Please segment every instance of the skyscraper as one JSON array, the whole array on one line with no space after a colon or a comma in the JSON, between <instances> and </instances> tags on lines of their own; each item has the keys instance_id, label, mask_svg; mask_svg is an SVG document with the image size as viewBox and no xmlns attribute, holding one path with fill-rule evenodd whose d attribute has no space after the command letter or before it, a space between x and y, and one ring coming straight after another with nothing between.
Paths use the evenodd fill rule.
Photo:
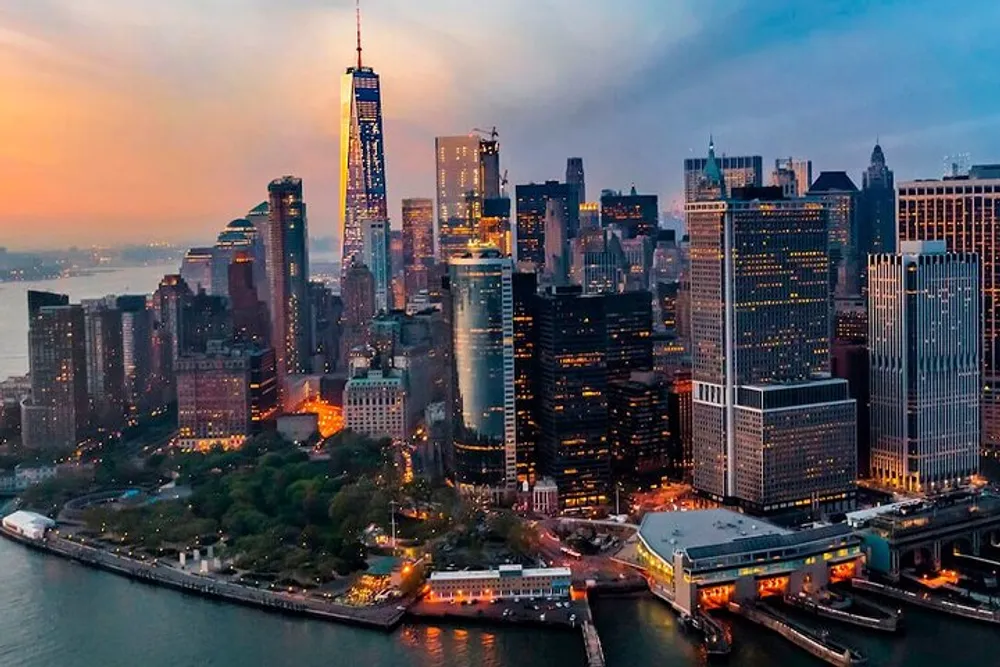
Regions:
<instances>
[{"instance_id":1,"label":"skyscraper","mask_svg":"<svg viewBox=\"0 0 1000 667\"><path fill-rule=\"evenodd\" d=\"M763 186L763 164L761 156L724 156L716 159L714 152L714 141L710 140L709 152L711 156L704 158L688 158L684 160L684 179L685 201L689 203L702 198L698 196L699 184L705 174L708 164L713 160L717 160L722 183L727 190L747 186Z\"/></svg>"},{"instance_id":2,"label":"skyscraper","mask_svg":"<svg viewBox=\"0 0 1000 667\"><path fill-rule=\"evenodd\" d=\"M341 269L343 275L354 261L363 251L363 234L362 221L367 220L388 220L380 82L379 76L372 68L362 65L360 10L357 19L357 64L347 68L342 78L341 90L340 179L340 208L341 218L340 237L342 242ZM282 351L278 349L279 367Z\"/></svg>"},{"instance_id":3,"label":"skyscraper","mask_svg":"<svg viewBox=\"0 0 1000 667\"><path fill-rule=\"evenodd\" d=\"M903 241L898 254L873 255L869 259L869 296L871 367L871 469L873 478L881 484L910 492L925 493L967 484L978 471L980 435L979 274L978 260L972 252L947 253L944 241Z\"/></svg>"},{"instance_id":4,"label":"skyscraper","mask_svg":"<svg viewBox=\"0 0 1000 667\"><path fill-rule=\"evenodd\" d=\"M342 327L340 341L340 361L345 365L352 349L358 346L367 345L370 340L370 323L375 315L375 287L373 275L365 265L356 263L347 270L342 282L342 292L343 310L341 316Z\"/></svg>"},{"instance_id":5,"label":"skyscraper","mask_svg":"<svg viewBox=\"0 0 1000 667\"><path fill-rule=\"evenodd\" d=\"M846 381L818 379L829 371L829 283L827 227L828 211L819 201L782 199L780 188L742 188L725 200L689 203L686 210L691 242L691 317L693 364L694 484L697 489L718 499L734 499L757 511L773 511L805 501L837 506L849 503L856 472L854 400L848 399Z\"/></svg>"},{"instance_id":6,"label":"skyscraper","mask_svg":"<svg viewBox=\"0 0 1000 667\"><path fill-rule=\"evenodd\" d=\"M332 373L336 369L339 357L340 330L339 325L340 309L340 299L334 296L330 287L325 283L318 281L310 281L308 285L310 358L311 373L318 374Z\"/></svg>"},{"instance_id":7,"label":"skyscraper","mask_svg":"<svg viewBox=\"0 0 1000 667\"><path fill-rule=\"evenodd\" d=\"M194 293L203 288L207 293L212 293L213 287L212 283L214 251L212 247L197 247L188 249L183 258L179 275Z\"/></svg>"},{"instance_id":8,"label":"skyscraper","mask_svg":"<svg viewBox=\"0 0 1000 667\"><path fill-rule=\"evenodd\" d=\"M185 355L205 352L211 341L231 342L233 335L232 313L226 298L208 294L203 290L199 290L183 307L181 318L181 337L180 354Z\"/></svg>"},{"instance_id":9,"label":"skyscraper","mask_svg":"<svg viewBox=\"0 0 1000 667\"><path fill-rule=\"evenodd\" d=\"M437 218L437 257L444 260L456 254L463 254L474 239L482 211L483 189L480 156L480 138L474 135L437 137L435 141L436 166Z\"/></svg>"},{"instance_id":10,"label":"skyscraper","mask_svg":"<svg viewBox=\"0 0 1000 667\"><path fill-rule=\"evenodd\" d=\"M254 207L247 213L246 218L254 228L259 248L260 256L254 256L255 261L259 260L259 266L254 269L255 285L259 299L264 302L269 314L271 310L270 287L270 280L267 274L267 247L270 215L269 208L269 201L264 201Z\"/></svg>"},{"instance_id":11,"label":"skyscraper","mask_svg":"<svg viewBox=\"0 0 1000 667\"><path fill-rule=\"evenodd\" d=\"M652 295L647 291L632 291L621 294L605 294L603 299L604 303L604 319L607 337L606 359L605 364L609 380L627 379L633 371L651 371L653 366L652 327Z\"/></svg>"},{"instance_id":12,"label":"skyscraper","mask_svg":"<svg viewBox=\"0 0 1000 667\"><path fill-rule=\"evenodd\" d=\"M785 197L805 197L812 184L812 160L798 160L789 157L775 159L775 167L772 172L770 185L781 187Z\"/></svg>"},{"instance_id":13,"label":"skyscraper","mask_svg":"<svg viewBox=\"0 0 1000 667\"><path fill-rule=\"evenodd\" d=\"M273 180L269 185L269 217L267 243L267 274L270 282L272 335L271 343L275 350L279 384L284 383L288 374L300 374L308 372L307 286L309 271L307 248L307 224L306 205L303 200L302 180L291 175Z\"/></svg>"},{"instance_id":14,"label":"skyscraper","mask_svg":"<svg viewBox=\"0 0 1000 667\"><path fill-rule=\"evenodd\" d=\"M516 203L516 262L531 262L538 270L545 266L545 226L546 212L549 200L557 200L563 207L565 214L567 238L571 239L576 237L579 227L579 204L574 186L556 181L547 181L542 184L532 184L517 185L515 189Z\"/></svg>"},{"instance_id":15,"label":"skyscraper","mask_svg":"<svg viewBox=\"0 0 1000 667\"><path fill-rule=\"evenodd\" d=\"M402 200L403 263L404 271L405 294L408 299L420 291L427 289L427 265L434 260L434 217L432 200L423 198L411 198Z\"/></svg>"},{"instance_id":16,"label":"skyscraper","mask_svg":"<svg viewBox=\"0 0 1000 667\"><path fill-rule=\"evenodd\" d=\"M538 295L536 304L537 360L536 401L540 433L537 448L539 473L554 478L557 484L560 505L565 508L584 508L607 503L609 498L611 479L610 456L607 435L607 355L609 346L603 295L584 295L578 286L555 288Z\"/></svg>"},{"instance_id":17,"label":"skyscraper","mask_svg":"<svg viewBox=\"0 0 1000 667\"><path fill-rule=\"evenodd\" d=\"M256 345L262 347L267 346L270 334L269 314L265 303L259 298L255 275L258 262L248 254L241 252L236 254L228 268L227 282L228 280L229 306L232 316L233 336L236 343L248 346Z\"/></svg>"},{"instance_id":18,"label":"skyscraper","mask_svg":"<svg viewBox=\"0 0 1000 667\"><path fill-rule=\"evenodd\" d=\"M865 254L894 253L896 248L896 218L894 174L887 166L884 154L880 145L876 143L871 156L870 165L862 176L861 212L860 221L860 240Z\"/></svg>"},{"instance_id":19,"label":"skyscraper","mask_svg":"<svg viewBox=\"0 0 1000 667\"><path fill-rule=\"evenodd\" d=\"M363 262L372 273L374 280L376 312L388 312L391 307L391 287L390 236L389 222L385 220L365 220L362 225L363 231Z\"/></svg>"},{"instance_id":20,"label":"skyscraper","mask_svg":"<svg viewBox=\"0 0 1000 667\"><path fill-rule=\"evenodd\" d=\"M488 138L480 137L479 142L480 181L483 199L495 199L501 197L501 178L499 156L499 144L495 127Z\"/></svg>"},{"instance_id":21,"label":"skyscraper","mask_svg":"<svg viewBox=\"0 0 1000 667\"><path fill-rule=\"evenodd\" d=\"M31 385L31 397L22 404L22 441L25 448L73 451L84 435L88 424L89 412L87 376L85 324L83 308L79 305L69 305L67 296L40 292L29 292L29 370Z\"/></svg>"},{"instance_id":22,"label":"skyscraper","mask_svg":"<svg viewBox=\"0 0 1000 667\"><path fill-rule=\"evenodd\" d=\"M544 272L549 284L556 285L564 285L568 282L569 256L567 234L566 210L561 201L550 198L546 204L545 221L544 225L545 231L544 249L545 248Z\"/></svg>"},{"instance_id":23,"label":"skyscraper","mask_svg":"<svg viewBox=\"0 0 1000 667\"><path fill-rule=\"evenodd\" d=\"M459 487L468 491L508 492L516 486L517 477L514 333L513 263L510 257L502 257L497 249L472 248L463 256L449 259L453 351L452 366L454 406L453 442L455 477Z\"/></svg>"},{"instance_id":24,"label":"skyscraper","mask_svg":"<svg viewBox=\"0 0 1000 667\"><path fill-rule=\"evenodd\" d=\"M115 307L114 298L82 302L85 313L85 328L88 394L93 425L100 429L117 430L122 428L126 416L125 395L125 372L124 368L122 312Z\"/></svg>"},{"instance_id":25,"label":"skyscraper","mask_svg":"<svg viewBox=\"0 0 1000 667\"><path fill-rule=\"evenodd\" d=\"M639 195L633 186L627 195L620 192L604 191L601 196L601 223L603 227L615 226L621 229L625 238L630 239L640 236L654 236L658 227L659 211L657 195Z\"/></svg>"},{"instance_id":26,"label":"skyscraper","mask_svg":"<svg viewBox=\"0 0 1000 667\"><path fill-rule=\"evenodd\" d=\"M183 317L187 305L194 296L186 283L178 274L169 274L164 276L153 295L152 302L155 324L154 351L157 380L154 387L161 392L158 404L171 403L176 399L176 388L174 380L174 363L180 356L183 349Z\"/></svg>"},{"instance_id":27,"label":"skyscraper","mask_svg":"<svg viewBox=\"0 0 1000 667\"><path fill-rule=\"evenodd\" d=\"M1000 178L988 169L976 165L968 175L937 180L924 180L900 183L898 187L898 221L899 241L918 240L944 240L950 253L975 253L979 257L981 277L982 357L982 399L983 443L990 448L1000 448L1000 303L995 296L1000 288L1000 246L997 241L1000 225Z\"/></svg>"},{"instance_id":28,"label":"skyscraper","mask_svg":"<svg viewBox=\"0 0 1000 667\"><path fill-rule=\"evenodd\" d=\"M582 203L587 201L586 196L585 177L583 161L582 157L571 157L567 159L566 176L566 183L576 188L578 202Z\"/></svg>"},{"instance_id":29,"label":"skyscraper","mask_svg":"<svg viewBox=\"0 0 1000 667\"><path fill-rule=\"evenodd\" d=\"M124 295L117 298L116 305L122 316L124 390L125 400L130 422L134 423L139 417L147 413L158 404L158 395L157 386L158 376L156 372L154 338L156 334L154 312L148 307L146 295Z\"/></svg>"},{"instance_id":30,"label":"skyscraper","mask_svg":"<svg viewBox=\"0 0 1000 667\"><path fill-rule=\"evenodd\" d=\"M663 377L654 372L631 372L627 377L608 382L609 440L613 473L616 482L625 486L645 488L662 483L669 476L675 476L682 466L682 458L672 436L670 423L669 386Z\"/></svg>"},{"instance_id":31,"label":"skyscraper","mask_svg":"<svg viewBox=\"0 0 1000 667\"><path fill-rule=\"evenodd\" d=\"M533 482L536 476L537 457L536 446L538 435L535 394L536 388L536 351L537 341L535 299L537 288L537 275L533 272L515 272L512 278L514 331L516 433L517 465L518 482Z\"/></svg>"},{"instance_id":32,"label":"skyscraper","mask_svg":"<svg viewBox=\"0 0 1000 667\"><path fill-rule=\"evenodd\" d=\"M807 193L809 197L821 200L829 211L829 250L831 266L830 273L831 287L835 296L842 297L861 294L866 264L863 259L866 253L862 246L859 236L859 210L860 194L850 177L843 171L822 171Z\"/></svg>"}]
</instances>

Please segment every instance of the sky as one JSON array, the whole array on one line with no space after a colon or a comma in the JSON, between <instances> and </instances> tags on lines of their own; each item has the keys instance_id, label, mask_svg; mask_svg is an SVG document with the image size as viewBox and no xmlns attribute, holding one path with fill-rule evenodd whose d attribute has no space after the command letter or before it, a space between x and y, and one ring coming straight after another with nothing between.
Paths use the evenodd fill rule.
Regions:
<instances>
[{"instance_id":1,"label":"sky","mask_svg":"<svg viewBox=\"0 0 1000 667\"><path fill-rule=\"evenodd\" d=\"M434 137L496 126L511 184L564 177L566 156L583 156L589 193L630 187L659 194L664 209L679 199L683 157L704 155L710 132L720 154L762 154L767 168L777 156L813 159L815 170L846 170L857 183L877 137L898 180L941 175L944 155L968 152L974 162L1000 162L1000 40L1000 2L968 0L958 10L930 0L538 0L363 0L363 59L381 75L390 214L398 225L401 198L434 195ZM303 177L311 236L331 236L337 224L339 75L355 58L354 1L345 0L2 0L0 18L0 247L30 248L154 241L206 243L228 222L265 198L267 181L285 173Z\"/></svg>"}]
</instances>

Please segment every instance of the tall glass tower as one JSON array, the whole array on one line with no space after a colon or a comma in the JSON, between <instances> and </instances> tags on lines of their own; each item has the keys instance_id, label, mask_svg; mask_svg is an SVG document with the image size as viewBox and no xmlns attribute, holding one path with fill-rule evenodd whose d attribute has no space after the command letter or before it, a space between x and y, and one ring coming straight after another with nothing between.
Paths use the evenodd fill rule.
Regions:
<instances>
[{"instance_id":1,"label":"tall glass tower","mask_svg":"<svg viewBox=\"0 0 1000 667\"><path fill-rule=\"evenodd\" d=\"M360 12L358 13L357 50L357 64L347 68L342 78L341 90L340 181L340 198L342 253L342 275L347 271L353 260L363 252L363 231L362 224L364 220L388 220L380 84L380 78L371 67L363 67L360 26Z\"/></svg>"}]
</instances>

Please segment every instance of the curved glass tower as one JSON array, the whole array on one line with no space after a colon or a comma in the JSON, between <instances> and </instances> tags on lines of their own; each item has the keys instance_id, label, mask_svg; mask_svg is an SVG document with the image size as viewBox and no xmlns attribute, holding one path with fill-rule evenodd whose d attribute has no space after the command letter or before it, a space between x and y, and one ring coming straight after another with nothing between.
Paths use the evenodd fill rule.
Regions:
<instances>
[{"instance_id":1,"label":"curved glass tower","mask_svg":"<svg viewBox=\"0 0 1000 667\"><path fill-rule=\"evenodd\" d=\"M516 484L516 461L512 274L514 261L493 248L478 248L449 261L453 344L454 422L453 439L455 478L460 488L465 490L513 488Z\"/></svg>"}]
</instances>

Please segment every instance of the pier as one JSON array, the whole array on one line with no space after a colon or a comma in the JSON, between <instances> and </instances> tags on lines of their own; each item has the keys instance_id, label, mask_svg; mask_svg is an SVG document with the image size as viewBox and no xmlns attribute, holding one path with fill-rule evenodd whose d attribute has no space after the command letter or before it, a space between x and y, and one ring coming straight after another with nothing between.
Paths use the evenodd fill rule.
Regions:
<instances>
[{"instance_id":1,"label":"pier","mask_svg":"<svg viewBox=\"0 0 1000 667\"><path fill-rule=\"evenodd\" d=\"M991 609L960 604L934 596L927 592L921 593L912 592L864 579L854 578L851 582L852 587L861 591L873 593L905 602L918 606L956 616L993 624L1000 625L1000 609Z\"/></svg>"},{"instance_id":2,"label":"pier","mask_svg":"<svg viewBox=\"0 0 1000 667\"><path fill-rule=\"evenodd\" d=\"M751 603L741 604L730 602L727 609L775 632L814 656L836 667L847 667L866 664L868 659L856 651L829 638L826 634L814 631L779 614L766 606L758 606Z\"/></svg>"},{"instance_id":3,"label":"pier","mask_svg":"<svg viewBox=\"0 0 1000 667\"><path fill-rule=\"evenodd\" d=\"M789 596L784 597L784 603L821 617L868 629L892 633L897 632L900 628L900 612L869 603L863 603L855 599L846 601L851 607L858 606L870 606L882 613L881 617L872 616L856 613L847 608L839 608L821 600L808 596Z\"/></svg>"},{"instance_id":4,"label":"pier","mask_svg":"<svg viewBox=\"0 0 1000 667\"><path fill-rule=\"evenodd\" d=\"M588 620L584 622L581 626L586 654L588 667L605 667L605 659L603 650L598 633L592 622Z\"/></svg>"}]
</instances>

